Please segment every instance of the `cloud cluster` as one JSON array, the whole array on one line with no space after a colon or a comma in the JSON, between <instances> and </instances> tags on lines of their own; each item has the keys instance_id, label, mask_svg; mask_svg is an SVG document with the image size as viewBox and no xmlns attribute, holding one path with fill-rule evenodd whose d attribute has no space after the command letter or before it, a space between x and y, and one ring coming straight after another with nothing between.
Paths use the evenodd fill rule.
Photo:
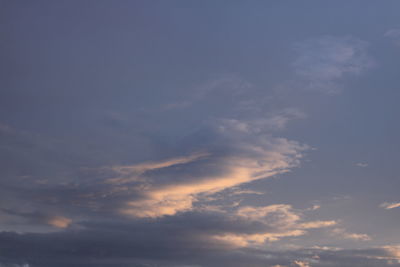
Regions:
<instances>
[{"instance_id":1,"label":"cloud cluster","mask_svg":"<svg viewBox=\"0 0 400 267\"><path fill-rule=\"evenodd\" d=\"M155 218L191 210L194 202L201 202L203 198L256 180L263 179L288 171L292 168L298 166L303 151L307 149L307 146L282 138L274 137L264 132L259 123L236 120L220 120L207 131L210 142L206 142L195 148L203 152L193 152L187 156L168 159L157 162L149 162L126 166L114 166L110 168L118 175L105 181L113 187L128 187L137 195L134 200L127 202L125 206L120 209L122 213L136 217L150 217Z\"/></svg>"}]
</instances>

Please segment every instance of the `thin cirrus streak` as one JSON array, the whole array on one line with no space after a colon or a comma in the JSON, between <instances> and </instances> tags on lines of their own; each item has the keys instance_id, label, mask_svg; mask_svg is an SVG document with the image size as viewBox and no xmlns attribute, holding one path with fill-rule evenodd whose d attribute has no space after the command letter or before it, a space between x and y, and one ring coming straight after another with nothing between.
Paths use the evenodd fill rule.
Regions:
<instances>
[{"instance_id":1,"label":"thin cirrus streak","mask_svg":"<svg viewBox=\"0 0 400 267\"><path fill-rule=\"evenodd\" d=\"M398 208L400 207L400 202L395 202L391 203L385 202L383 203L379 206L385 209L389 209L387 210L391 209Z\"/></svg>"},{"instance_id":2,"label":"thin cirrus streak","mask_svg":"<svg viewBox=\"0 0 400 267\"><path fill-rule=\"evenodd\" d=\"M156 162L149 162L128 166L112 166L112 170L122 175L122 177L108 179L106 183L117 184L123 184L131 182L137 180L138 177L143 174L147 171L165 168L178 165L192 162L202 158L208 156L208 153L195 153L189 156L185 157L180 157L162 161Z\"/></svg>"}]
</instances>

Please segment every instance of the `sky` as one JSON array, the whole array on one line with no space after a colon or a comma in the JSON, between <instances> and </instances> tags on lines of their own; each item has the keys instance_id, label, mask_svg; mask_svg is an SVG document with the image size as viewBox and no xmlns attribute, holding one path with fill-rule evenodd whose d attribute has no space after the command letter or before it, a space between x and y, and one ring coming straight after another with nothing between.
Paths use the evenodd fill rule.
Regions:
<instances>
[{"instance_id":1,"label":"sky","mask_svg":"<svg viewBox=\"0 0 400 267\"><path fill-rule=\"evenodd\" d=\"M0 0L0 267L227 267L400 267L400 181L399 177L400 95L400 2L396 0L378 1L367 0L321 1L317 0L219 1L169 0L23 1Z\"/></svg>"}]
</instances>

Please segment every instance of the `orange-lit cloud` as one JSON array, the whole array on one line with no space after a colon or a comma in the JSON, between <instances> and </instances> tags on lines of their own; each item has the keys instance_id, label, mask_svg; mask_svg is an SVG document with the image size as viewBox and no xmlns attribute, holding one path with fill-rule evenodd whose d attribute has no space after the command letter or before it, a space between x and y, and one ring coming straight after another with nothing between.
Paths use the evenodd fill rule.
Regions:
<instances>
[{"instance_id":1,"label":"orange-lit cloud","mask_svg":"<svg viewBox=\"0 0 400 267\"><path fill-rule=\"evenodd\" d=\"M123 209L123 213L132 215L138 217L158 217L166 215L172 215L180 211L184 211L190 209L193 203L197 198L199 194L213 194L229 188L233 187L256 180L269 177L284 171L290 165L282 159L270 160L263 164L256 159L240 158L230 157L223 162L225 170L225 174L216 176L204 177L192 181L162 186L154 186L146 192L147 198L142 200L128 202L127 207Z\"/></svg>"},{"instance_id":2,"label":"orange-lit cloud","mask_svg":"<svg viewBox=\"0 0 400 267\"><path fill-rule=\"evenodd\" d=\"M268 233L246 234L234 234L232 233L220 235L214 235L213 238L218 241L222 241L234 247L245 247L253 245L260 245L267 241L276 241L284 237L292 237L304 235L306 232L302 230L288 230L288 231L276 233Z\"/></svg>"},{"instance_id":3,"label":"orange-lit cloud","mask_svg":"<svg viewBox=\"0 0 400 267\"><path fill-rule=\"evenodd\" d=\"M383 249L388 252L389 256L392 257L400 262L400 246L395 246L391 245L393 246L384 246Z\"/></svg>"},{"instance_id":4,"label":"orange-lit cloud","mask_svg":"<svg viewBox=\"0 0 400 267\"><path fill-rule=\"evenodd\" d=\"M316 228L329 227L337 224L337 222L332 220L328 221L316 221L308 222L300 224L300 227L304 229L311 229Z\"/></svg>"},{"instance_id":5,"label":"orange-lit cloud","mask_svg":"<svg viewBox=\"0 0 400 267\"><path fill-rule=\"evenodd\" d=\"M239 140L235 143L236 155L214 155L210 153L196 153L187 157L174 158L158 162L145 163L128 166L117 166L113 168L120 176L107 181L117 186L132 181L138 181L139 177L146 182L146 187L140 191L145 196L141 199L127 202L126 206L121 209L122 213L137 217L160 217L166 215L172 215L178 212L191 209L194 201L198 201L203 196L209 196L229 188L233 188L249 182L270 177L277 174L289 171L291 167L298 166L301 153L305 148L297 143L289 141L283 138L259 138L254 142L243 142ZM194 178L190 168L187 172L178 174L179 179L159 184L146 180L146 172L156 169L161 170L178 164L182 165L190 163L198 169L210 170L210 175L203 172ZM233 137L229 135L241 135L224 129L220 130L229 138Z\"/></svg>"},{"instance_id":6,"label":"orange-lit cloud","mask_svg":"<svg viewBox=\"0 0 400 267\"><path fill-rule=\"evenodd\" d=\"M392 209L400 207L400 202L396 202L392 203L384 202L386 203L383 203L379 206L385 209Z\"/></svg>"},{"instance_id":7,"label":"orange-lit cloud","mask_svg":"<svg viewBox=\"0 0 400 267\"><path fill-rule=\"evenodd\" d=\"M114 184L123 184L135 181L143 174L147 171L165 168L181 164L184 164L192 162L204 157L208 156L208 153L195 153L187 157L179 157L157 162L147 162L134 165L122 166L113 166L112 169L120 175L119 177L110 179L106 182Z\"/></svg>"},{"instance_id":8,"label":"orange-lit cloud","mask_svg":"<svg viewBox=\"0 0 400 267\"><path fill-rule=\"evenodd\" d=\"M297 261L294 261L295 266L300 267L311 267L311 266L308 262L296 260Z\"/></svg>"},{"instance_id":9,"label":"orange-lit cloud","mask_svg":"<svg viewBox=\"0 0 400 267\"><path fill-rule=\"evenodd\" d=\"M56 216L51 218L46 222L50 225L57 228L67 228L72 222L72 220L68 218L61 216Z\"/></svg>"},{"instance_id":10,"label":"orange-lit cloud","mask_svg":"<svg viewBox=\"0 0 400 267\"><path fill-rule=\"evenodd\" d=\"M251 222L259 222L266 226L269 230L267 231L249 234L245 233L225 233L212 236L215 240L224 242L234 247L239 247L254 246L260 245L267 241L271 242L280 240L285 237L294 237L304 235L307 233L307 229L321 228L328 227L335 225L336 221L319 221L301 222L301 217L300 211L296 211L289 205L280 204L276 205L273 205L261 207L253 207L247 206L238 208L235 214L236 217L240 219Z\"/></svg>"},{"instance_id":11,"label":"orange-lit cloud","mask_svg":"<svg viewBox=\"0 0 400 267\"><path fill-rule=\"evenodd\" d=\"M281 138L277 138L266 135L260 134L261 126L252 122L235 120L219 120L217 126L213 128L213 133L221 139L222 144L217 144L217 147L221 147L224 153L214 152L215 144L204 150L184 157L177 157L155 162L148 162L125 166L113 166L112 169L117 176L106 181L116 187L123 185L129 186L130 183L138 183L132 190L139 191L140 195L139 199L127 201L125 206L120 209L121 213L136 217L150 217L154 218L174 214L192 209L194 203L202 200L214 194L225 190L234 188L253 181L270 177L285 172L298 165L303 151L309 147Z\"/></svg>"}]
</instances>

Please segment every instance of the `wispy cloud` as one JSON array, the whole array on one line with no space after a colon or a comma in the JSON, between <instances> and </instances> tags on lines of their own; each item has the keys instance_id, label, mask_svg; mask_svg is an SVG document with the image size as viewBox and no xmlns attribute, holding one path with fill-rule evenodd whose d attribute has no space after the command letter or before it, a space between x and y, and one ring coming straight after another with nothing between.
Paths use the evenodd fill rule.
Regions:
<instances>
[{"instance_id":1,"label":"wispy cloud","mask_svg":"<svg viewBox=\"0 0 400 267\"><path fill-rule=\"evenodd\" d=\"M230 119L220 119L219 121L220 123L219 128L226 131L233 130L239 132L251 134L257 133L268 132L285 129L289 122L298 119L303 119L306 117L305 113L299 110L295 109L291 109L287 108L273 113L268 116L262 118L250 119L246 120Z\"/></svg>"},{"instance_id":2,"label":"wispy cloud","mask_svg":"<svg viewBox=\"0 0 400 267\"><path fill-rule=\"evenodd\" d=\"M237 209L236 214L237 218L250 222L253 224L258 223L265 226L265 231L260 230L256 233L241 233L229 232L212 236L217 240L223 241L233 246L239 247L254 246L260 245L267 241L271 242L279 240L286 237L295 237L307 234L307 229L312 229L330 227L338 223L335 221L310 221L306 222L302 221L303 214L299 211L294 210L292 205L278 204L262 207L244 206Z\"/></svg>"},{"instance_id":3,"label":"wispy cloud","mask_svg":"<svg viewBox=\"0 0 400 267\"><path fill-rule=\"evenodd\" d=\"M368 167L368 163L360 162L358 163L355 164L355 165L362 168Z\"/></svg>"},{"instance_id":4,"label":"wispy cloud","mask_svg":"<svg viewBox=\"0 0 400 267\"><path fill-rule=\"evenodd\" d=\"M1 209L1 213L8 215L9 219L8 218L9 223L13 224L26 225L37 226L37 228L43 231L47 228L44 226L49 226L53 228L57 228L64 229L69 227L72 223L72 219L60 215L56 215L46 214L42 212L37 211L31 212L22 212L17 210L7 209ZM3 222L7 222L7 220L3 218ZM36 227L31 227L32 230Z\"/></svg>"},{"instance_id":5,"label":"wispy cloud","mask_svg":"<svg viewBox=\"0 0 400 267\"><path fill-rule=\"evenodd\" d=\"M208 153L201 152L197 153L194 153L186 157L179 157L157 162L147 162L133 165L121 166L113 166L111 169L122 176L115 178L108 179L107 182L113 184L123 184L135 181L142 175L147 172L170 167L178 165L185 164L198 160L204 157L208 156Z\"/></svg>"},{"instance_id":6,"label":"wispy cloud","mask_svg":"<svg viewBox=\"0 0 400 267\"><path fill-rule=\"evenodd\" d=\"M295 48L299 55L293 64L295 71L298 76L304 83L305 89L319 91L329 93L337 93L340 89L340 82L349 75L356 75L360 74L373 66L373 62L367 52L368 43L353 37L341 37L326 36L315 39L307 40L296 44Z\"/></svg>"},{"instance_id":7,"label":"wispy cloud","mask_svg":"<svg viewBox=\"0 0 400 267\"><path fill-rule=\"evenodd\" d=\"M390 202L385 202L381 204L380 207L386 209L392 209L400 207L400 202L396 202L388 203Z\"/></svg>"},{"instance_id":8,"label":"wispy cloud","mask_svg":"<svg viewBox=\"0 0 400 267\"><path fill-rule=\"evenodd\" d=\"M265 233L249 234L228 233L219 235L214 235L213 237L216 241L220 241L228 244L234 247L246 247L250 246L261 245L267 241L273 242L285 237L295 237L304 235L306 232L302 230L288 230L277 233L273 233L269 232Z\"/></svg>"},{"instance_id":9,"label":"wispy cloud","mask_svg":"<svg viewBox=\"0 0 400 267\"><path fill-rule=\"evenodd\" d=\"M190 94L183 93L181 94L187 97L179 101L169 103L163 106L163 110L178 110L188 108L207 99L215 97L216 93L224 94L228 97L238 97L242 96L248 92L248 91L253 85L249 82L241 78L236 75L231 74L229 75L223 75L217 78L200 84L189 90Z\"/></svg>"},{"instance_id":10,"label":"wispy cloud","mask_svg":"<svg viewBox=\"0 0 400 267\"><path fill-rule=\"evenodd\" d=\"M336 229L332 229L331 233L335 236L346 239L363 241L367 241L371 240L371 238L370 236L366 234L352 233L343 228L334 228Z\"/></svg>"},{"instance_id":11,"label":"wispy cloud","mask_svg":"<svg viewBox=\"0 0 400 267\"><path fill-rule=\"evenodd\" d=\"M391 39L395 45L400 46L400 28L394 28L389 30L383 35L386 37Z\"/></svg>"}]
</instances>

